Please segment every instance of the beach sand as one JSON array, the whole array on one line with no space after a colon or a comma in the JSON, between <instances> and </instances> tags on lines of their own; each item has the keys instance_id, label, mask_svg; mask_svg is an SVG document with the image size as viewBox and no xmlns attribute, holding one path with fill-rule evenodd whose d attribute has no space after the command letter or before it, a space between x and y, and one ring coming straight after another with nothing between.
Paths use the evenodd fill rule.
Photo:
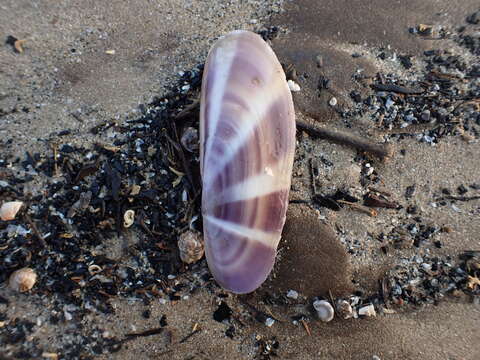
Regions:
<instances>
[{"instance_id":1,"label":"beach sand","mask_svg":"<svg viewBox=\"0 0 480 360\"><path fill-rule=\"evenodd\" d=\"M453 263L464 250L480 250L480 200L437 206L430 205L442 190L480 182L478 136L470 142L458 135L441 137L435 146L411 136L392 140L395 152L390 161L370 160L381 180L378 186L387 190L403 210L379 208L376 218L345 208L338 212L305 204L290 204L275 270L265 284L253 294L238 296L221 291L212 284L200 288L181 300L160 302L156 297L147 303L120 295L108 299L114 310L113 315L92 311L68 320L55 297L35 293L17 294L0 283L0 294L9 304L0 303L0 359L35 358L27 349L33 348L67 359L286 359L478 359L480 355L480 306L462 291L432 304L392 304L393 311L375 317L319 322L309 308L314 296L346 298L360 289L363 298L378 293L379 282L399 263L410 267L413 256L428 258L449 256ZM15 53L10 45L0 46L0 156L25 157L25 151L51 153L47 140L53 133L68 129L72 132L61 141L87 147L98 141L108 141L108 134L90 134L89 128L108 121L124 122L141 116L140 104L148 104L156 96L161 97L177 80L179 71L186 71L203 62L212 43L220 35L237 28L256 30L273 25L282 29L271 44L283 64L294 64L301 91L294 94L297 116L334 129L345 130L380 141L379 128L364 115L345 121L328 103L333 96L343 108L353 107L350 91L357 90L364 96L372 91L351 78L360 67L364 74L389 73L412 82L421 80L423 52L432 49L451 49L471 62L479 61L451 39L433 40L411 34L408 29L425 23L455 29L465 24L465 18L479 8L475 0L463 0L460 5L447 0L397 1L302 0L281 2L115 1L42 1L3 0L0 6L0 33L3 40L9 35L26 40L23 53ZM310 158L325 159L332 165L320 167L319 185L325 194L344 188L360 188L364 170L356 159L357 150L300 133L290 199L295 200L311 199ZM409 205L418 207L422 223L452 229L434 234L441 247L435 246L433 240L418 247L381 249L387 244L377 238L412 220L405 210ZM111 348L92 348L92 337L124 339L124 335L157 328L162 327L157 335L133 337L112 354ZM412 55L414 68L408 71L397 61L379 60L380 47L399 55ZM35 324L20 341L11 341L8 325L27 319ZM225 322L217 322L212 315L224 301L233 313ZM260 311L277 320L270 328L246 313ZM113 238L100 250L115 258L121 239ZM300 294L299 300L270 301L292 289ZM318 91L319 74L330 80L328 91ZM297 314L305 314L306 323L291 319ZM191 273L205 271L204 259ZM60 311L58 322L51 321L52 310ZM185 270L178 279L189 279L193 276ZM405 198L406 188L414 186L413 194ZM479 195L479 191L471 188L467 195ZM76 353L79 357L64 357L64 353ZM167 325L159 321L165 314Z\"/></svg>"}]
</instances>

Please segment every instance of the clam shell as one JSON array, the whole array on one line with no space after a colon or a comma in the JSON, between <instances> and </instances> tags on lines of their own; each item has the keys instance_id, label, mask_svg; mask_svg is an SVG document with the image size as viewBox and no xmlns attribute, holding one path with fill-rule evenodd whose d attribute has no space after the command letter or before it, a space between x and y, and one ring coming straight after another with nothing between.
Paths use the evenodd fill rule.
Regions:
<instances>
[{"instance_id":1,"label":"clam shell","mask_svg":"<svg viewBox=\"0 0 480 360\"><path fill-rule=\"evenodd\" d=\"M221 38L211 49L205 66L202 85L200 117L200 156L203 191L202 208L206 256L209 267L216 281L226 289L238 293L247 293L253 291L263 283L272 269L286 214L295 146L295 118L292 97L281 65L270 47L260 36L248 31L234 31Z\"/></svg>"}]
</instances>

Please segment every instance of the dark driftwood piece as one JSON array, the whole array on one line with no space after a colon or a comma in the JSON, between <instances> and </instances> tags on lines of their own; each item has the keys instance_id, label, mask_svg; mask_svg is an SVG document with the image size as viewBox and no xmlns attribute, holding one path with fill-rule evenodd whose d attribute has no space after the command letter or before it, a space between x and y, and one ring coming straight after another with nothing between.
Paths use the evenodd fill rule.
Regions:
<instances>
[{"instance_id":1,"label":"dark driftwood piece","mask_svg":"<svg viewBox=\"0 0 480 360\"><path fill-rule=\"evenodd\" d=\"M344 132L334 130L330 130L324 127L317 127L301 121L296 121L297 128L303 130L311 136L324 139L343 145L347 145L376 156L383 160L393 157L393 147L388 144L377 144L363 138Z\"/></svg>"}]
</instances>

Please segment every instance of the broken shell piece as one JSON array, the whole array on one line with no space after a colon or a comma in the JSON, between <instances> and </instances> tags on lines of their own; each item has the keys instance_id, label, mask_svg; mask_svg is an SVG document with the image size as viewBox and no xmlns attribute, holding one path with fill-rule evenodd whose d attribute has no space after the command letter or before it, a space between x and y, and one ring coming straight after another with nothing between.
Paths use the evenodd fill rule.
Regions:
<instances>
[{"instance_id":1,"label":"broken shell piece","mask_svg":"<svg viewBox=\"0 0 480 360\"><path fill-rule=\"evenodd\" d=\"M293 290L289 290L286 295L287 297L295 300L298 299L299 295L297 291Z\"/></svg>"},{"instance_id":2,"label":"broken shell piece","mask_svg":"<svg viewBox=\"0 0 480 360\"><path fill-rule=\"evenodd\" d=\"M336 309L339 316L346 320L353 317L353 311L352 307L348 301L340 299L336 303Z\"/></svg>"},{"instance_id":3,"label":"broken shell piece","mask_svg":"<svg viewBox=\"0 0 480 360\"><path fill-rule=\"evenodd\" d=\"M328 301L322 300L317 300L313 302L313 306L316 311L318 316L320 320L324 322L328 322L332 320L334 316L334 310L332 306Z\"/></svg>"},{"instance_id":4,"label":"broken shell piece","mask_svg":"<svg viewBox=\"0 0 480 360\"><path fill-rule=\"evenodd\" d=\"M23 53L23 46L26 42L28 40L24 39L19 39L21 40L16 40L14 43L14 47L17 53Z\"/></svg>"},{"instance_id":5,"label":"broken shell piece","mask_svg":"<svg viewBox=\"0 0 480 360\"><path fill-rule=\"evenodd\" d=\"M268 317L267 318L265 321L265 325L268 327L272 327L275 322L276 321L272 318Z\"/></svg>"},{"instance_id":6,"label":"broken shell piece","mask_svg":"<svg viewBox=\"0 0 480 360\"><path fill-rule=\"evenodd\" d=\"M134 210L127 210L124 214L124 227L127 228L128 228L133 225L135 216L135 214Z\"/></svg>"},{"instance_id":7,"label":"broken shell piece","mask_svg":"<svg viewBox=\"0 0 480 360\"><path fill-rule=\"evenodd\" d=\"M135 196L139 194L141 190L141 186L136 184L135 184L133 185L132 186L130 191L130 195Z\"/></svg>"},{"instance_id":8,"label":"broken shell piece","mask_svg":"<svg viewBox=\"0 0 480 360\"><path fill-rule=\"evenodd\" d=\"M180 235L178 242L178 246L181 260L187 264L191 264L196 262L202 258L204 254L204 242L201 233L195 231L189 230Z\"/></svg>"},{"instance_id":9,"label":"broken shell piece","mask_svg":"<svg viewBox=\"0 0 480 360\"><path fill-rule=\"evenodd\" d=\"M358 311L358 315L361 316L368 316L368 317L372 316L376 316L376 312L373 304L369 304L360 308Z\"/></svg>"},{"instance_id":10,"label":"broken shell piece","mask_svg":"<svg viewBox=\"0 0 480 360\"><path fill-rule=\"evenodd\" d=\"M297 92L301 90L300 86L296 82L292 80L288 80L287 83L289 87L290 91L295 92Z\"/></svg>"},{"instance_id":11,"label":"broken shell piece","mask_svg":"<svg viewBox=\"0 0 480 360\"><path fill-rule=\"evenodd\" d=\"M37 275L32 268L23 268L18 270L17 270L10 275L9 282L9 287L14 290L21 292L25 292L29 290L33 287L37 279Z\"/></svg>"},{"instance_id":12,"label":"broken shell piece","mask_svg":"<svg viewBox=\"0 0 480 360\"><path fill-rule=\"evenodd\" d=\"M12 202L7 202L2 205L0 209L0 219L4 221L7 221L14 220L18 212L21 208L23 204L23 202L19 201L10 201Z\"/></svg>"},{"instance_id":13,"label":"broken shell piece","mask_svg":"<svg viewBox=\"0 0 480 360\"><path fill-rule=\"evenodd\" d=\"M328 102L331 107L335 107L336 106L338 101L337 100L335 97L333 97L328 101L330 102Z\"/></svg>"},{"instance_id":14,"label":"broken shell piece","mask_svg":"<svg viewBox=\"0 0 480 360\"><path fill-rule=\"evenodd\" d=\"M89 274L94 275L99 273L103 270L102 269L99 265L93 264L88 267Z\"/></svg>"}]
</instances>

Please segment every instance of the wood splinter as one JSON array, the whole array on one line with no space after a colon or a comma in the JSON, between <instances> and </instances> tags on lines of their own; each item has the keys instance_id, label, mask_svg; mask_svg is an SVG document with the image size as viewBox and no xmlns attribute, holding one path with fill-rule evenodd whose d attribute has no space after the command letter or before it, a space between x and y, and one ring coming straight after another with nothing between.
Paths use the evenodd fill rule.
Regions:
<instances>
[{"instance_id":1,"label":"wood splinter","mask_svg":"<svg viewBox=\"0 0 480 360\"><path fill-rule=\"evenodd\" d=\"M351 208L360 212L367 214L372 217L374 217L378 215L377 211L373 209L367 207L360 204L355 203L342 200L337 200L337 202L343 204L347 205Z\"/></svg>"}]
</instances>

